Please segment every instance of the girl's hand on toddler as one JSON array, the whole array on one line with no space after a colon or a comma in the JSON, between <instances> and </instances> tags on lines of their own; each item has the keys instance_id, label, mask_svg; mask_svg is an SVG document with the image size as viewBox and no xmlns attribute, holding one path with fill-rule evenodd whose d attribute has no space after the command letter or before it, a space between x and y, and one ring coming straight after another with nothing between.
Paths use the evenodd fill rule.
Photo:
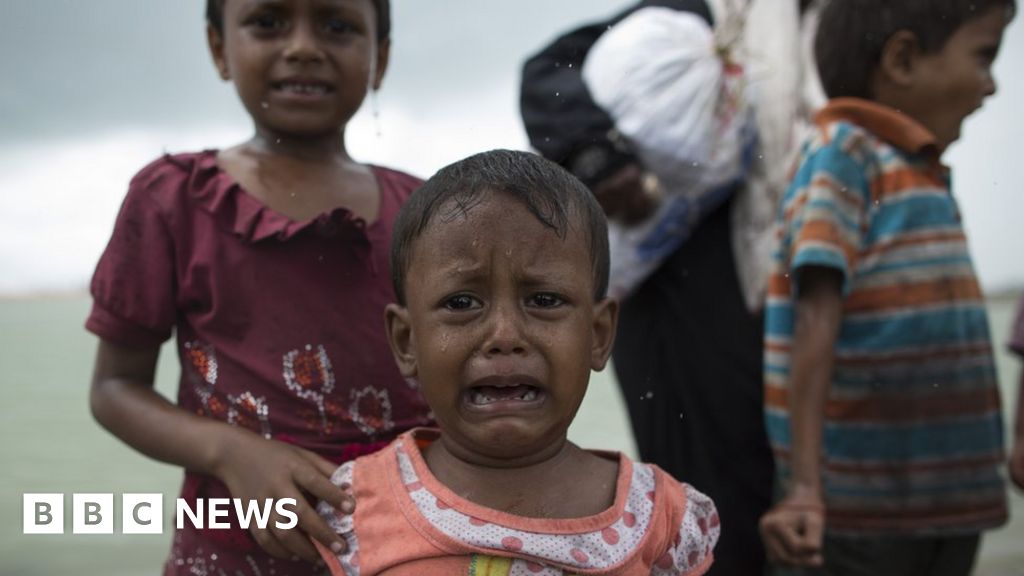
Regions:
<instances>
[{"instance_id":1,"label":"girl's hand on toddler","mask_svg":"<svg viewBox=\"0 0 1024 576\"><path fill-rule=\"evenodd\" d=\"M773 563L784 566L800 566L815 567L822 566L824 562L822 551L825 522L824 518L825 508L820 495L811 491L795 491L766 512L760 521L760 530L768 558Z\"/></svg>"},{"instance_id":2,"label":"girl's hand on toddler","mask_svg":"<svg viewBox=\"0 0 1024 576\"><path fill-rule=\"evenodd\" d=\"M321 558L307 536L313 537L336 554L344 552L346 545L344 539L330 529L307 499L307 494L347 513L354 510L355 502L351 495L334 485L330 479L337 466L307 450L274 440L268 440L244 430L233 429L221 449L213 472L228 488L233 497L261 502L268 498L275 502L284 498L293 498L297 504L294 510L298 518L297 526L291 529L276 528L275 522L288 523L289 519L277 516L273 512L265 530L252 525L250 530L255 540L267 553L280 558L301 558L317 564Z\"/></svg>"}]
</instances>

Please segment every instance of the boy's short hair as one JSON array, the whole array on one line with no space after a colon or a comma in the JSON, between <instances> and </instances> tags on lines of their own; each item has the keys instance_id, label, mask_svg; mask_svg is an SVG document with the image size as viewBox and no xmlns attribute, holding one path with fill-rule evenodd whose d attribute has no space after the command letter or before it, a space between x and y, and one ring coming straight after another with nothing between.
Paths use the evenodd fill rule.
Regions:
<instances>
[{"instance_id":1,"label":"boy's short hair","mask_svg":"<svg viewBox=\"0 0 1024 576\"><path fill-rule=\"evenodd\" d=\"M604 299L607 291L609 272L609 250L607 225L604 213L586 186L573 175L555 163L533 153L509 150L494 150L474 155L444 167L413 193L397 215L393 229L390 264L393 285L399 304L405 305L405 277L409 267L414 242L432 222L439 219L445 221L464 215L489 194L504 194L522 202L537 219L565 239L571 226L578 225L590 250L596 300Z\"/></svg>"},{"instance_id":2,"label":"boy's short hair","mask_svg":"<svg viewBox=\"0 0 1024 576\"><path fill-rule=\"evenodd\" d=\"M993 8L1004 8L1012 15L1016 9L1016 0L829 0L823 9L815 41L815 57L823 88L829 98L850 97L872 99L872 76L880 63L884 46L896 32L907 30L915 35L921 49L929 55L941 51L951 36L968 21L983 15Z\"/></svg>"},{"instance_id":3,"label":"boy's short hair","mask_svg":"<svg viewBox=\"0 0 1024 576\"><path fill-rule=\"evenodd\" d=\"M389 38L390 32L390 0L372 0L377 16L377 38L378 42ZM206 22L215 29L218 33L223 34L223 9L225 0L207 0L206 5Z\"/></svg>"}]
</instances>

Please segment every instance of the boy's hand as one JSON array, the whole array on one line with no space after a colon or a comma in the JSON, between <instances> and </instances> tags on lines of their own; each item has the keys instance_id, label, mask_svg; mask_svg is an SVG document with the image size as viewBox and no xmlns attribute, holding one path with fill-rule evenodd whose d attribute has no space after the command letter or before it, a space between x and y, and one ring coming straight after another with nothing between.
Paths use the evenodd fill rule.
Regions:
<instances>
[{"instance_id":1,"label":"boy's hand","mask_svg":"<svg viewBox=\"0 0 1024 576\"><path fill-rule=\"evenodd\" d=\"M792 487L786 497L761 518L760 529L768 557L772 562L783 565L816 567L824 564L822 551L825 526L825 508L822 494L820 465L825 406L832 375L835 345L842 315L842 275L838 270L819 266L805 266L798 269L800 290L796 303L789 385L790 428L792 440L791 459Z\"/></svg>"},{"instance_id":2,"label":"boy's hand","mask_svg":"<svg viewBox=\"0 0 1024 576\"><path fill-rule=\"evenodd\" d=\"M1009 474L1012 481L1019 489L1024 490L1024 439L1017 439L1014 444L1014 448L1011 454L1008 464Z\"/></svg>"},{"instance_id":3,"label":"boy's hand","mask_svg":"<svg viewBox=\"0 0 1024 576\"><path fill-rule=\"evenodd\" d=\"M222 455L214 468L215 474L228 488L232 497L260 502L270 498L273 502L289 497L296 501L297 526L291 529L275 528L275 521L288 521L273 512L265 530L250 523L250 531L256 541L267 553L280 558L301 558L313 563L321 561L319 555L307 536L314 538L336 554L344 552L346 545L344 539L330 529L307 500L306 493L348 513L354 510L354 500L351 495L333 484L330 479L337 466L307 450L277 441L268 440L243 430L238 430L220 451Z\"/></svg>"},{"instance_id":4,"label":"boy's hand","mask_svg":"<svg viewBox=\"0 0 1024 576\"><path fill-rule=\"evenodd\" d=\"M820 495L812 491L794 491L765 514L760 521L760 530L768 558L771 562L784 566L821 567L824 562L822 551L825 524L824 513L824 505Z\"/></svg>"}]
</instances>

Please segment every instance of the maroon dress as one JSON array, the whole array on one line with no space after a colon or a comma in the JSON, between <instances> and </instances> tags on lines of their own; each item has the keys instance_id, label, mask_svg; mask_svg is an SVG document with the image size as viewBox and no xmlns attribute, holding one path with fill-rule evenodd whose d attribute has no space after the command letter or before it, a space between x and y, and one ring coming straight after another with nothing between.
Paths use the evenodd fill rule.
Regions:
<instances>
[{"instance_id":1,"label":"maroon dress","mask_svg":"<svg viewBox=\"0 0 1024 576\"><path fill-rule=\"evenodd\" d=\"M403 380L388 349L383 324L383 308L395 299L387 267L393 220L400 206L421 182L410 175L373 166L380 191L379 219L371 225L341 208L307 221L292 221L251 196L217 166L215 151L165 156L142 170L133 180L91 284L94 305L85 326L107 342L128 347L157 346L175 333L181 366L177 403L187 411L253 430L263 436L298 445L338 463L383 446L400 433L430 421L429 409L414 382ZM295 575L311 573L310 564L272 559L244 530L195 530L186 522L186 529L176 531L165 574ZM186 472L181 496L195 509L195 499L229 496L223 484L210 477Z\"/></svg>"}]
</instances>

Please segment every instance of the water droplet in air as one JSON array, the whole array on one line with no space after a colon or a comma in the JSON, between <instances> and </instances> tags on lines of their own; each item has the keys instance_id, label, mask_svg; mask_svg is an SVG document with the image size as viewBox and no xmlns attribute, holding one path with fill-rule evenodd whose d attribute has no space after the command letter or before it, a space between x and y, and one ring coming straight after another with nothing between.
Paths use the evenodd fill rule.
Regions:
<instances>
[{"instance_id":1,"label":"water droplet in air","mask_svg":"<svg viewBox=\"0 0 1024 576\"><path fill-rule=\"evenodd\" d=\"M269 108L269 103L264 101L260 103L261 108L265 109Z\"/></svg>"},{"instance_id":2,"label":"water droplet in air","mask_svg":"<svg viewBox=\"0 0 1024 576\"><path fill-rule=\"evenodd\" d=\"M646 399L651 399L654 397L654 393L652 391L648 391L645 396Z\"/></svg>"}]
</instances>

